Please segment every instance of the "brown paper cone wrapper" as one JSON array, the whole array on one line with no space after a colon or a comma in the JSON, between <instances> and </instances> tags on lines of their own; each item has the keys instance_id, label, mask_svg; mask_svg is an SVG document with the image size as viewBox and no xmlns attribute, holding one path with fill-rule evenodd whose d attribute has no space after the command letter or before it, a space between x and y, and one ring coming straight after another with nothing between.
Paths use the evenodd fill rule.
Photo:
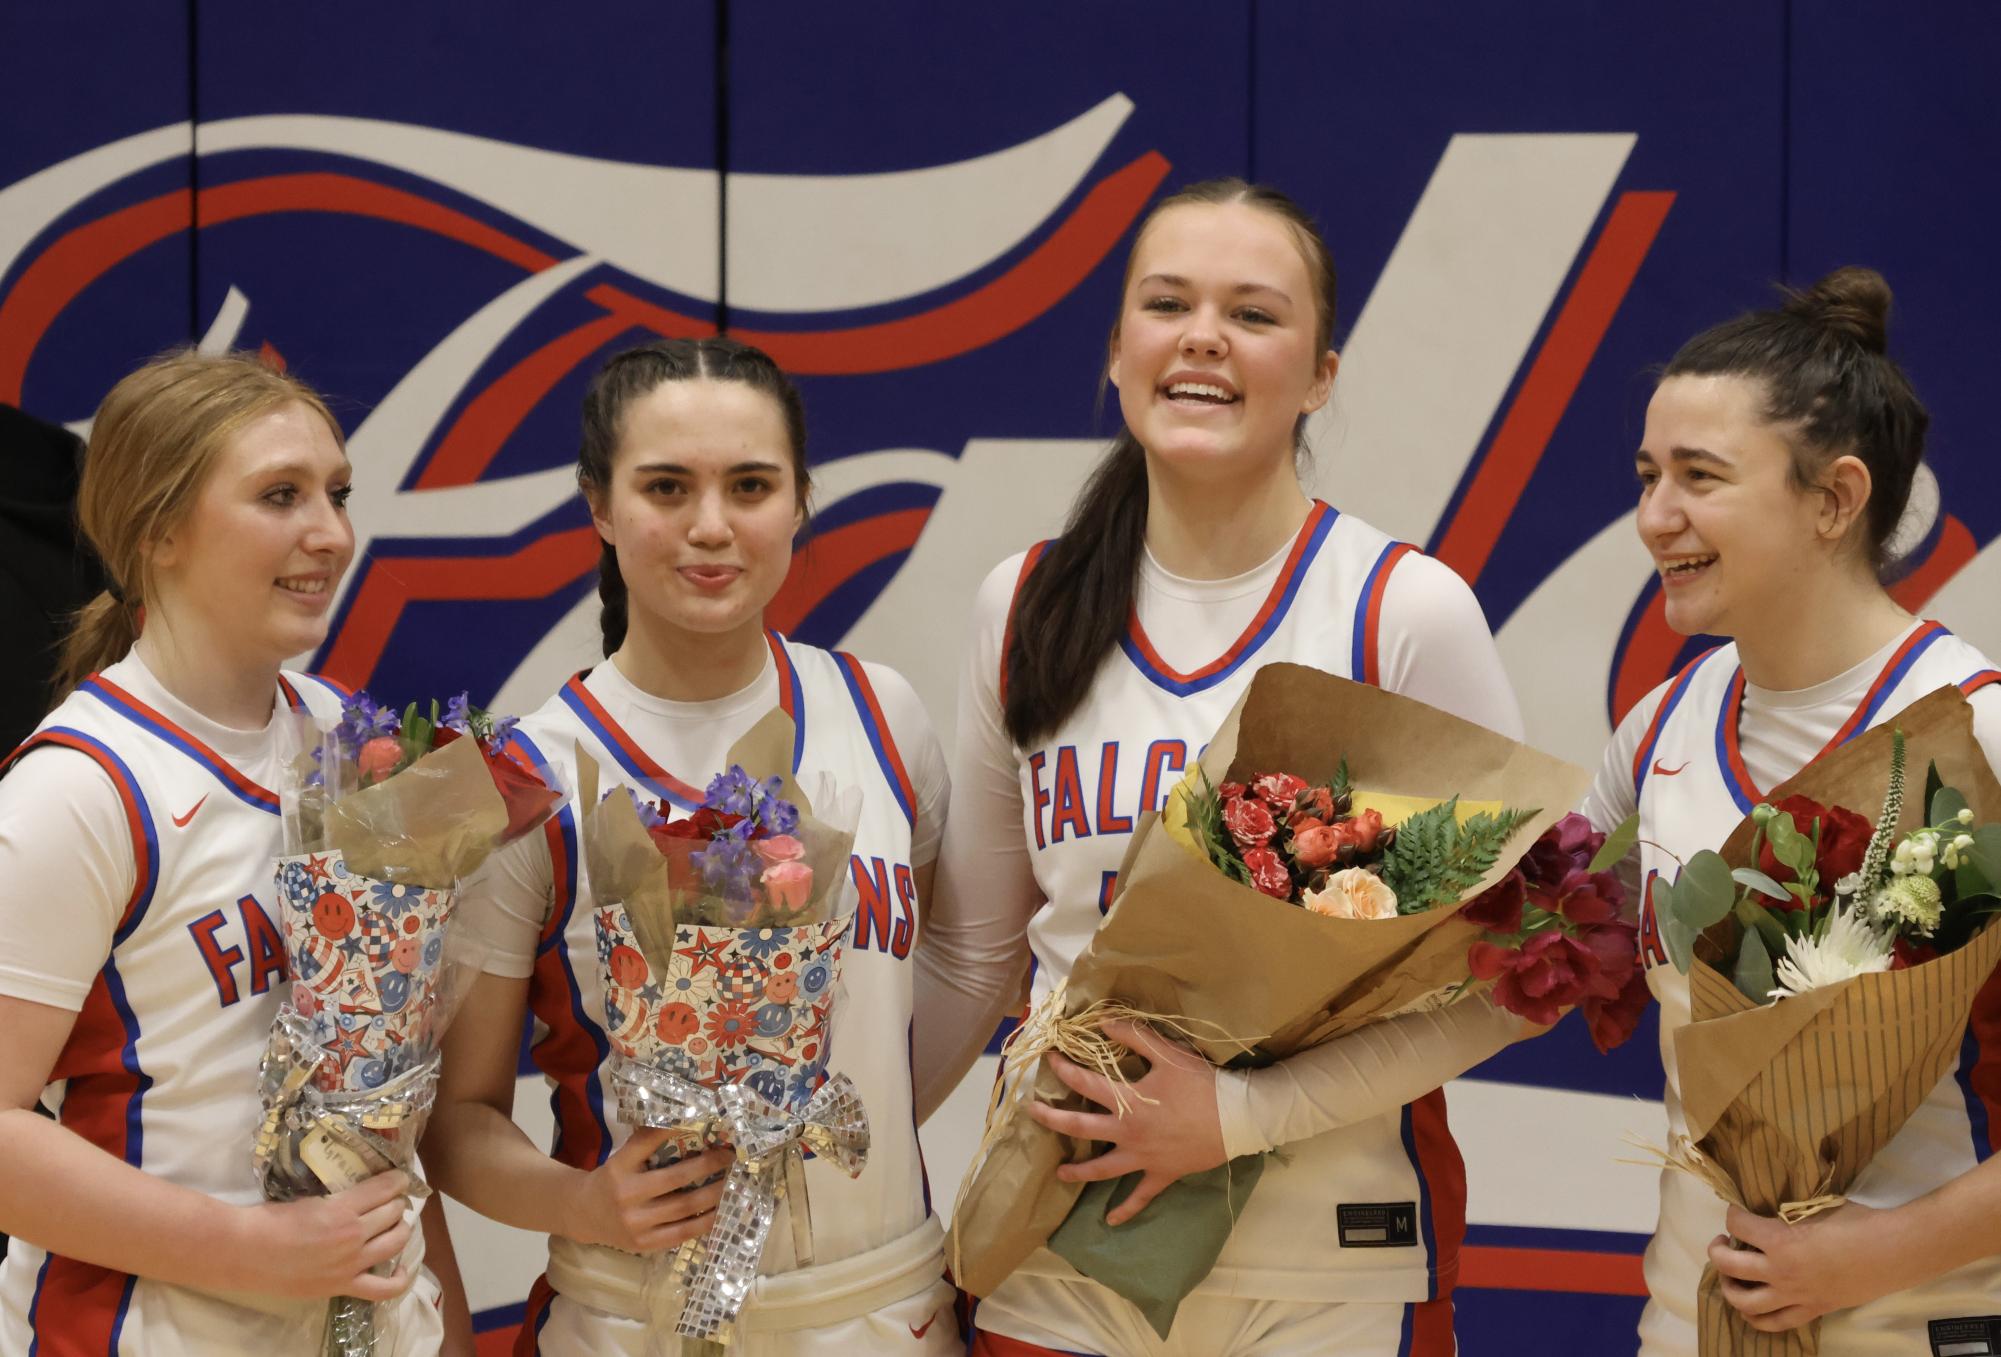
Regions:
<instances>
[{"instance_id":1,"label":"brown paper cone wrapper","mask_svg":"<svg viewBox=\"0 0 2001 1357\"><path fill-rule=\"evenodd\" d=\"M1896 1134L1951 1068L1964 1035L1972 1001L2001 958L2001 928L1992 924L1956 952L1904 970L1870 974L1759 1007L1717 967L1734 951L1739 924L1728 918L1699 939L1690 977L1693 1022L1674 1036L1685 1115L1697 1147L1727 1173L1744 1207L1773 1216L1782 1204L1846 1191L1875 1154ZM1980 823L2001 819L2001 788L1972 735L1970 707L1955 687L1937 691L1817 762L1766 796L1769 802L1797 793L1874 818L1882 806L1894 726L1906 734L1907 793L1901 829L1924 826L1929 808L1921 805L1928 763L1936 762L1942 782L1961 791ZM1698 1290L1698 1324L1702 1357L1806 1357L1819 1351L1818 1322L1783 1334L1759 1333L1723 1298L1716 1269L1708 1266ZM1747 818L1720 850L1732 867L1748 866L1751 827Z\"/></svg>"},{"instance_id":2,"label":"brown paper cone wrapper","mask_svg":"<svg viewBox=\"0 0 2001 1357\"><path fill-rule=\"evenodd\" d=\"M1066 1010L1074 1014L1098 1000L1118 1000L1140 1011L1173 1017L1204 1056L1219 1064L1247 1054L1275 1060L1423 1002L1467 978L1466 953L1481 931L1448 906L1386 920L1332 920L1241 886L1169 836L1150 814L1140 821L1119 872L1119 895L1069 976ZM1318 783L1331 778L1345 756L1354 785L1396 795L1496 801L1541 812L1518 831L1468 900L1502 877L1540 834L1581 799L1590 777L1579 769L1412 699L1291 663L1263 666L1210 743L1200 763L1213 783L1281 769ZM994 1115L1000 1122L953 1217L957 1282L977 1296L990 1293L1065 1220L1082 1188L1053 1177L1062 1162L1091 1157L1093 1146L1047 1131L1020 1109L1028 1096L1068 1106L1083 1106L1044 1063Z\"/></svg>"}]
</instances>

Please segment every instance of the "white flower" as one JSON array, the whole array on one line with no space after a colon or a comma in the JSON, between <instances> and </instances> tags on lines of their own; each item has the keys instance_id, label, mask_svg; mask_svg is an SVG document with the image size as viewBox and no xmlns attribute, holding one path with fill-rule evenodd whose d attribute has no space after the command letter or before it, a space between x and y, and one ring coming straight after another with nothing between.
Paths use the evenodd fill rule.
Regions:
<instances>
[{"instance_id":1,"label":"white flower","mask_svg":"<svg viewBox=\"0 0 2001 1357\"><path fill-rule=\"evenodd\" d=\"M1861 872L1857 871L1844 876L1837 881L1834 888L1837 895L1845 897L1854 895L1860 890L1862 882Z\"/></svg>"},{"instance_id":2,"label":"white flower","mask_svg":"<svg viewBox=\"0 0 2001 1357\"><path fill-rule=\"evenodd\" d=\"M1381 919L1395 917L1397 910L1397 898L1393 890L1378 877L1362 868L1348 868L1331 875L1322 890L1306 892L1301 901L1305 908L1327 917L1346 919Z\"/></svg>"},{"instance_id":3,"label":"white flower","mask_svg":"<svg viewBox=\"0 0 2001 1357\"><path fill-rule=\"evenodd\" d=\"M1860 975L1888 970L1891 959L1891 939L1866 923L1859 910L1836 908L1828 918L1825 934L1817 939L1810 935L1789 937L1785 956L1778 961L1776 976L1778 987L1769 992L1774 999L1794 996Z\"/></svg>"},{"instance_id":4,"label":"white flower","mask_svg":"<svg viewBox=\"0 0 2001 1357\"><path fill-rule=\"evenodd\" d=\"M1899 879L1878 891L1870 902L1869 912L1876 923L1889 928L1893 933L1906 932L1927 937L1937 928L1942 916L1942 892L1937 883L1928 876L1913 874Z\"/></svg>"},{"instance_id":5,"label":"white flower","mask_svg":"<svg viewBox=\"0 0 2001 1357\"><path fill-rule=\"evenodd\" d=\"M1957 814L1955 818L1959 824L1965 825L1969 825L1973 823L1975 817L1973 811L1969 808L1962 808Z\"/></svg>"}]
</instances>

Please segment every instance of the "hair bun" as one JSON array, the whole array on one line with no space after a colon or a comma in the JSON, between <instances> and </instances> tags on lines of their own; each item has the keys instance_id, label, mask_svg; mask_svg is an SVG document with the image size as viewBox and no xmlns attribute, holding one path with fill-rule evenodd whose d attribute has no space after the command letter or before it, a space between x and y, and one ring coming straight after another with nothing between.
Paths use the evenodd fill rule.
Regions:
<instances>
[{"instance_id":1,"label":"hair bun","mask_svg":"<svg viewBox=\"0 0 2001 1357\"><path fill-rule=\"evenodd\" d=\"M1887 321L1892 299L1891 289L1881 274L1866 267L1846 266L1828 274L1805 291L1791 294L1783 309L1873 353L1882 354L1887 350Z\"/></svg>"}]
</instances>

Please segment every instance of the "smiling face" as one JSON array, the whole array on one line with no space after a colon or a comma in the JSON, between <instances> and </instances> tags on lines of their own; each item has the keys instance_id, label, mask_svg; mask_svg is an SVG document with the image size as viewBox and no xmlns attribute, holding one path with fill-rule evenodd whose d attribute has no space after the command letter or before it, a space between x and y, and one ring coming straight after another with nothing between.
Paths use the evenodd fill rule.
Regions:
<instances>
[{"instance_id":1,"label":"smiling face","mask_svg":"<svg viewBox=\"0 0 2001 1357\"><path fill-rule=\"evenodd\" d=\"M1664 379L1651 398L1636 466L1641 483L1637 528L1661 575L1668 623L1678 633L1737 636L1786 598L1812 586L1836 555L1827 535L1830 496L1819 489L1802 489L1793 479L1793 451L1783 429L1764 418L1765 393L1757 380L1735 375L1685 375Z\"/></svg>"},{"instance_id":2,"label":"smiling face","mask_svg":"<svg viewBox=\"0 0 2001 1357\"><path fill-rule=\"evenodd\" d=\"M804 518L784 415L774 398L742 382L699 379L665 381L629 403L623 415L608 488L590 494L594 522L602 538L614 547L629 594L629 625L682 635L716 635L762 626L762 611L784 582L791 560L792 541Z\"/></svg>"},{"instance_id":3,"label":"smiling face","mask_svg":"<svg viewBox=\"0 0 2001 1357\"><path fill-rule=\"evenodd\" d=\"M1237 477L1290 468L1296 422L1328 399L1336 360L1319 339L1318 291L1293 228L1275 214L1240 202L1183 204L1162 211L1147 225L1135 247L1108 370L1128 428L1157 464L1202 477Z\"/></svg>"},{"instance_id":4,"label":"smiling face","mask_svg":"<svg viewBox=\"0 0 2001 1357\"><path fill-rule=\"evenodd\" d=\"M148 602L190 652L209 655L216 663L266 667L314 649L326 638L333 591L353 557L354 535L345 510L351 479L350 463L324 419L303 404L289 403L251 420L217 454L188 513L148 551Z\"/></svg>"}]
</instances>

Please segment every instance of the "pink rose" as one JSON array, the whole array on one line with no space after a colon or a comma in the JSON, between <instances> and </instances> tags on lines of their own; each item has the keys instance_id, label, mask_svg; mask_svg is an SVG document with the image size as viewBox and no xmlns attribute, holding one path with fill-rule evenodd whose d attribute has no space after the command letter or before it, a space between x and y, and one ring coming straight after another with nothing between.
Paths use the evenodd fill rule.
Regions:
<instances>
[{"instance_id":1,"label":"pink rose","mask_svg":"<svg viewBox=\"0 0 2001 1357\"><path fill-rule=\"evenodd\" d=\"M805 908L809 901L813 883L813 869L800 861L781 861L768 866L760 876L771 904L789 912L796 912Z\"/></svg>"},{"instance_id":2,"label":"pink rose","mask_svg":"<svg viewBox=\"0 0 2001 1357\"><path fill-rule=\"evenodd\" d=\"M1245 798L1224 803L1222 814L1223 822L1241 852L1265 846L1276 832L1276 823L1269 809L1256 800Z\"/></svg>"},{"instance_id":3,"label":"pink rose","mask_svg":"<svg viewBox=\"0 0 2001 1357\"><path fill-rule=\"evenodd\" d=\"M361 782L364 786L390 775L402 760L403 750L400 740L393 736L377 736L363 744L357 754L356 761Z\"/></svg>"},{"instance_id":4,"label":"pink rose","mask_svg":"<svg viewBox=\"0 0 2001 1357\"><path fill-rule=\"evenodd\" d=\"M803 858L804 848L800 840L791 835L778 835L751 840L751 846L766 864L795 861Z\"/></svg>"},{"instance_id":5,"label":"pink rose","mask_svg":"<svg viewBox=\"0 0 2001 1357\"><path fill-rule=\"evenodd\" d=\"M1302 902L1307 909L1327 917L1345 919L1383 919L1395 917L1397 913L1397 899L1393 890L1377 876L1362 868L1350 868L1331 875L1323 889L1306 894Z\"/></svg>"},{"instance_id":6,"label":"pink rose","mask_svg":"<svg viewBox=\"0 0 2001 1357\"><path fill-rule=\"evenodd\" d=\"M1253 847L1244 852L1244 862L1251 874L1253 888L1280 901L1291 899L1292 883L1290 875L1278 854L1268 847Z\"/></svg>"}]
</instances>

